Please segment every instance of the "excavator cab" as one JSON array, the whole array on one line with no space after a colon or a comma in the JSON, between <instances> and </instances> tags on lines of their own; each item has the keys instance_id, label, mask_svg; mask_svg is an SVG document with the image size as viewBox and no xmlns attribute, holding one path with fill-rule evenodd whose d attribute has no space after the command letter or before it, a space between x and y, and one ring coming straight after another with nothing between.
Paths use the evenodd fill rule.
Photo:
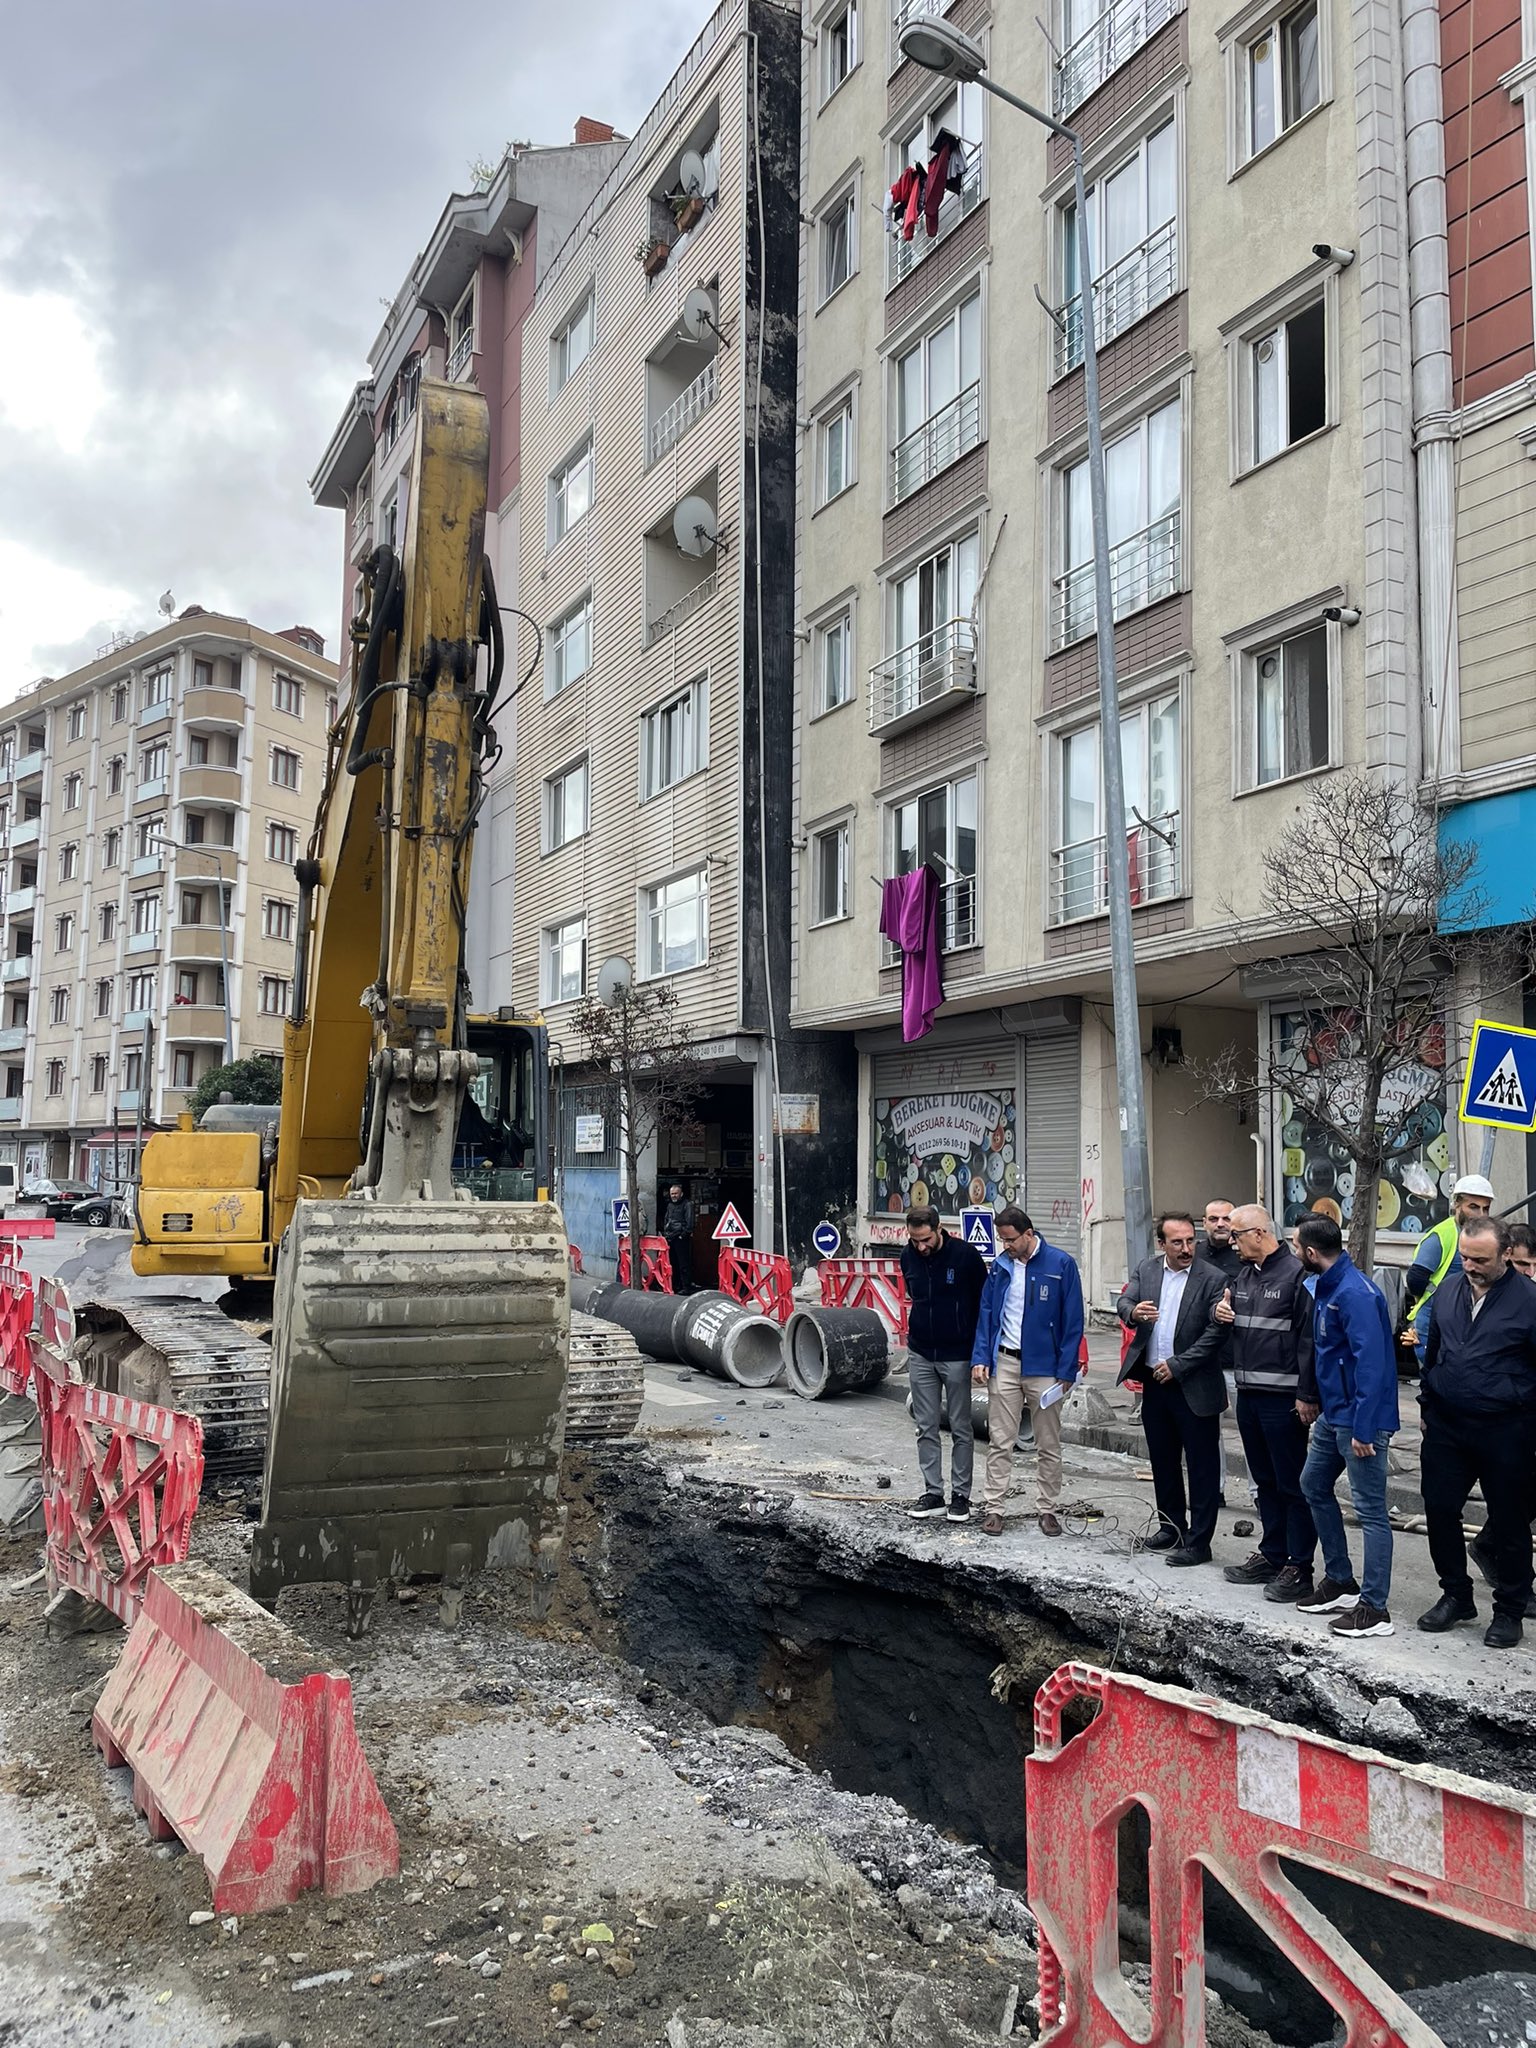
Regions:
<instances>
[{"instance_id":1,"label":"excavator cab","mask_svg":"<svg viewBox=\"0 0 1536 2048\"><path fill-rule=\"evenodd\" d=\"M541 1022L518 1019L506 1010L494 1017L470 1015L467 1041L480 1069L466 1089L459 1117L452 1170L454 1183L482 1201L543 1201L549 1199L550 1157L548 1122L548 1032Z\"/></svg>"}]
</instances>

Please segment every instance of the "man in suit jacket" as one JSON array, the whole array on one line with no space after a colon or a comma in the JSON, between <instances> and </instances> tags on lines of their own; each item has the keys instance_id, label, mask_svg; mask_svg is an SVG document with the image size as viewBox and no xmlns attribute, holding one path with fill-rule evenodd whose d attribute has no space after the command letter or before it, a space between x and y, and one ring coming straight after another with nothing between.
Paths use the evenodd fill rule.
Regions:
<instances>
[{"instance_id":1,"label":"man in suit jacket","mask_svg":"<svg viewBox=\"0 0 1536 2048\"><path fill-rule=\"evenodd\" d=\"M1145 1547L1166 1550L1170 1567L1209 1563L1222 1481L1221 1414L1228 1404L1224 1374L1230 1333L1211 1316L1226 1283L1220 1269L1196 1257L1196 1233L1192 1218L1185 1212L1166 1212L1157 1218L1156 1235L1161 1254L1139 1265L1118 1300L1118 1315L1134 1333L1122 1366L1120 1382L1139 1383L1143 1391L1141 1419L1148 1446L1160 1525Z\"/></svg>"}]
</instances>

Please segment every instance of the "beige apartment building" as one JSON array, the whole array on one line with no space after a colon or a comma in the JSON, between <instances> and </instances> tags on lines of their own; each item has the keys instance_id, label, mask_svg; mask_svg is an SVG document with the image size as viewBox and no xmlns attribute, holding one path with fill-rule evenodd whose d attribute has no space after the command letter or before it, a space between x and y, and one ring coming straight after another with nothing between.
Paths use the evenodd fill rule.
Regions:
<instances>
[{"instance_id":1,"label":"beige apartment building","mask_svg":"<svg viewBox=\"0 0 1536 2048\"><path fill-rule=\"evenodd\" d=\"M314 820L338 680L320 637L302 626L276 633L194 606L154 631L109 647L74 674L33 684L0 712L0 1159L16 1162L22 1177L65 1176L100 1183L133 1176L136 1132L172 1122L202 1075L232 1055L280 1054L291 989L296 887L293 872Z\"/></svg>"}]
</instances>

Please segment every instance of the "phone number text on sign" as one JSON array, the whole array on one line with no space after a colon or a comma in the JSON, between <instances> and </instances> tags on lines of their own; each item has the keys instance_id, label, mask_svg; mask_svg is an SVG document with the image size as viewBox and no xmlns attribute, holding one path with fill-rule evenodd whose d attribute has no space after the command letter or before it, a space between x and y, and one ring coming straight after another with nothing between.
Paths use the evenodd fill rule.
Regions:
<instances>
[{"instance_id":1,"label":"phone number text on sign","mask_svg":"<svg viewBox=\"0 0 1536 2048\"><path fill-rule=\"evenodd\" d=\"M877 1098L874 1107L874 1208L894 1213L929 1203L950 1214L969 1204L995 1203L1013 1198L1018 1181L1015 1092L1010 1088L984 1092L956 1092Z\"/></svg>"}]
</instances>

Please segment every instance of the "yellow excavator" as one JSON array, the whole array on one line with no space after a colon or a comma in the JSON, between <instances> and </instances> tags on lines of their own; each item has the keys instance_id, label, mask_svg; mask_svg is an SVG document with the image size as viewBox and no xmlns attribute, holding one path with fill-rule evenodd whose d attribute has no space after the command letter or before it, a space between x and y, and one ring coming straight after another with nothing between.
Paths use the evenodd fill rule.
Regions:
<instances>
[{"instance_id":1,"label":"yellow excavator","mask_svg":"<svg viewBox=\"0 0 1536 2048\"><path fill-rule=\"evenodd\" d=\"M141 1304L124 1309L129 1340L171 1358L166 1392L238 1437L270 1368L261 1518L253 1541L251 1591L270 1604L285 1585L314 1580L345 1584L353 1633L362 1632L376 1587L390 1577L441 1577L454 1594L486 1562L552 1575L564 1524L558 1494L569 1326L569 1254L561 1215L548 1199L547 1046L541 1025L505 1017L470 1019L463 959L472 844L505 664L499 613L485 550L490 420L484 398L459 386L424 381L418 410L413 488L402 555L380 547L368 561L349 703L334 729L314 833L301 861L292 1006L286 1026L280 1112L212 1111L201 1128L158 1133L144 1148L132 1260L135 1274L274 1278L270 1357L258 1336L227 1323L226 1356L202 1319L181 1317L181 1369L171 1317ZM127 1391L143 1379L128 1366L112 1375Z\"/></svg>"}]
</instances>

